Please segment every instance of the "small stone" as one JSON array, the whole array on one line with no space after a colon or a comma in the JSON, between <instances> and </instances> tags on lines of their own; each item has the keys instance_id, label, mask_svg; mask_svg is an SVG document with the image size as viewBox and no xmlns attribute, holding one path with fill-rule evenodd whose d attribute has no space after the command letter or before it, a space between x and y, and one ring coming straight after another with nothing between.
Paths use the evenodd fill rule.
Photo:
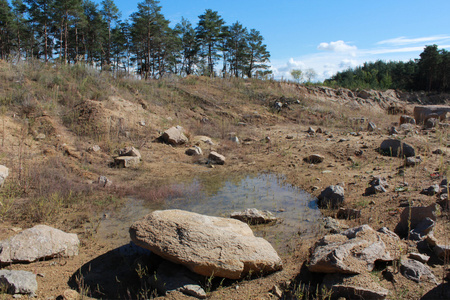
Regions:
<instances>
[{"instance_id":1,"label":"small stone","mask_svg":"<svg viewBox=\"0 0 450 300\"><path fill-rule=\"evenodd\" d=\"M432 196L438 193L439 193L440 190L439 185L436 184L422 190L421 193L422 194L430 196Z\"/></svg>"},{"instance_id":2,"label":"small stone","mask_svg":"<svg viewBox=\"0 0 450 300\"><path fill-rule=\"evenodd\" d=\"M376 128L376 126L373 122L369 122L368 124L368 128L366 129L370 132L373 132Z\"/></svg>"},{"instance_id":3,"label":"small stone","mask_svg":"<svg viewBox=\"0 0 450 300\"><path fill-rule=\"evenodd\" d=\"M410 157L406 158L405 164L407 167L414 166L415 166L421 163L422 161L423 160L419 157Z\"/></svg>"},{"instance_id":4,"label":"small stone","mask_svg":"<svg viewBox=\"0 0 450 300\"><path fill-rule=\"evenodd\" d=\"M307 131L307 133L311 134L315 134L315 130L311 127L309 127Z\"/></svg>"},{"instance_id":5,"label":"small stone","mask_svg":"<svg viewBox=\"0 0 450 300\"><path fill-rule=\"evenodd\" d=\"M222 165L225 163L225 157L222 155L214 151L211 151L208 157L209 161L212 163Z\"/></svg>"},{"instance_id":6,"label":"small stone","mask_svg":"<svg viewBox=\"0 0 450 300\"><path fill-rule=\"evenodd\" d=\"M185 154L189 156L199 156L203 155L203 152L201 148L197 146L195 146L190 148L185 151Z\"/></svg>"},{"instance_id":7,"label":"small stone","mask_svg":"<svg viewBox=\"0 0 450 300\"><path fill-rule=\"evenodd\" d=\"M102 187L108 187L112 185L112 181L110 180L105 176L100 176L97 181L98 185Z\"/></svg>"},{"instance_id":8,"label":"small stone","mask_svg":"<svg viewBox=\"0 0 450 300\"><path fill-rule=\"evenodd\" d=\"M313 154L309 156L304 158L304 161L308 163L315 164L316 164L320 163L324 161L325 157L319 154Z\"/></svg>"},{"instance_id":9,"label":"small stone","mask_svg":"<svg viewBox=\"0 0 450 300\"><path fill-rule=\"evenodd\" d=\"M44 140L46 137L46 135L42 133L38 134L35 138L35 140Z\"/></svg>"},{"instance_id":10,"label":"small stone","mask_svg":"<svg viewBox=\"0 0 450 300\"><path fill-rule=\"evenodd\" d=\"M434 154L440 155L444 153L443 152L441 149L437 149L432 152Z\"/></svg>"}]
</instances>

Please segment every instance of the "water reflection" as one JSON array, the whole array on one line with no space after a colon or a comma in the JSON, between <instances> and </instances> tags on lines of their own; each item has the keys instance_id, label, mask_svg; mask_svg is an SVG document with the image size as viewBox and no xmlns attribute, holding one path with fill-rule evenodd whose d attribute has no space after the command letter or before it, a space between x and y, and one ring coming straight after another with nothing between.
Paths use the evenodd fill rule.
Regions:
<instances>
[{"instance_id":1,"label":"water reflection","mask_svg":"<svg viewBox=\"0 0 450 300\"><path fill-rule=\"evenodd\" d=\"M255 235L265 237L278 251L285 252L290 250L294 237L299 235L303 238L311 238L318 232L320 212L317 208L315 198L304 191L285 183L282 178L272 174L260 174L255 176L248 175L228 180L218 177L208 177L198 178L188 185L181 185L176 187L183 189L183 196L170 198L158 204L151 204L135 199L130 199L122 209L101 223L98 231L99 235L110 238L115 238L119 244L128 242L128 228L130 224L154 210L159 209L181 209L208 215L228 217L234 211L239 211L248 208L254 208L271 211L280 221L273 226L263 225L253 227Z\"/></svg>"}]
</instances>

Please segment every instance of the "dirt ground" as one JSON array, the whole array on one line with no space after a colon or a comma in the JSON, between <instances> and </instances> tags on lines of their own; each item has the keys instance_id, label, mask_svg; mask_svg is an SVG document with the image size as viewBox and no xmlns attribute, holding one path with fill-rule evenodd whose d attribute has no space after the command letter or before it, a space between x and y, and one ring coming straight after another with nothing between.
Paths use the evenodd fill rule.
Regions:
<instances>
[{"instance_id":1,"label":"dirt ground","mask_svg":"<svg viewBox=\"0 0 450 300\"><path fill-rule=\"evenodd\" d=\"M361 217L353 220L339 220L350 227L367 223L375 229L382 227L394 229L404 208L399 206L402 201L412 202L414 206L427 206L436 202L437 196L420 195L421 190L441 181L449 170L448 126L425 130L414 124L408 131L398 129L399 115L389 115L386 110L366 108L351 110L333 102L317 104L324 110L306 111L301 106L278 112L249 104L228 113L242 113L257 111L258 118L243 124L227 124L208 129L207 123L182 121L202 116L212 118L208 111L200 108L183 111L174 109L168 112L157 106L138 112L131 110L127 116L130 122L138 122L139 118L146 118L146 125L137 130L145 131L145 140L124 139L118 144L138 147L142 155L142 162L137 168L127 169L111 168L112 156L105 141L98 142L102 150L98 152L87 151L96 141L78 137L68 130L56 116L41 116L42 124L51 124L52 132L41 141L24 129L23 120L10 114L3 115L2 134L2 158L0 162L13 170L10 180L17 180L20 168L32 169L35 165L52 157L62 160L77 179L77 184L93 187L93 192L103 196L113 192L118 195L145 197L171 194L161 188L151 191L140 188L145 183L154 183L155 187L169 186L175 183L188 181L202 174L227 177L235 175L268 172L284 176L286 182L318 196L323 189L330 185L340 184L345 187L345 207L361 210ZM81 211L75 207L56 211L45 223L79 235L81 242L80 255L70 258L60 258L27 264L8 265L3 268L26 270L38 275L38 299L60 299L67 289L73 289L82 294L108 299L112 294L102 295L102 288L89 283L96 282L117 289L116 297L124 299L148 298L152 292L143 288L143 279L129 271L136 268L136 257L122 254L113 239L98 238L95 225L102 216L101 210L85 208ZM279 287L285 299L300 299L309 297L307 291L297 288L303 284L309 285L314 292L321 279L319 275L309 273L306 267L310 248L316 239L305 240L293 235L295 250L291 253L282 255L284 266L282 271L262 277L223 282L215 279L208 294L209 299L279 299L273 291L274 286ZM212 167L184 154L191 144L175 147L157 141L161 130L177 124L184 126L190 136L212 134L215 145L201 145L205 155L212 149L226 156L226 164ZM437 286L428 282L417 284L395 272L396 284L384 279L380 272L372 272L382 286L390 291L388 299L419 299L428 294L429 300L439 294L438 289L448 288L448 283ZM422 163L414 167L404 167L404 159L380 155L375 149L388 137L388 129L395 125L399 133L397 137L414 146L417 155L421 157ZM0 240L33 225L29 219L5 219L0 225ZM439 215L434 235L442 244L449 244L449 224L447 211ZM369 196L362 195L373 176L385 177L389 185L386 193ZM440 285L443 281L447 265L435 259L430 266ZM114 185L106 189L97 188L95 182L99 175L106 175ZM310 164L303 160L311 154L320 154L326 158L320 164ZM345 119L331 120L328 112L333 110L348 114ZM166 299L184 299L189 297L179 293L170 293ZM239 138L239 144L230 141L227 137L232 130ZM108 211L121 208L121 201L109 203ZM368 121L373 121L378 127L372 132L367 131ZM336 210L322 210L323 215L336 217ZM409 243L410 247L401 250L406 253L415 251L415 244ZM313 134L306 132L310 126L317 132ZM15 199L15 205L26 201L26 199ZM407 110L412 111L412 105L403 104ZM365 121L351 121L362 117L366 117ZM441 154L432 154L437 149L443 150ZM218 129L225 134L212 133ZM1 296L8 300L8 295Z\"/></svg>"}]
</instances>

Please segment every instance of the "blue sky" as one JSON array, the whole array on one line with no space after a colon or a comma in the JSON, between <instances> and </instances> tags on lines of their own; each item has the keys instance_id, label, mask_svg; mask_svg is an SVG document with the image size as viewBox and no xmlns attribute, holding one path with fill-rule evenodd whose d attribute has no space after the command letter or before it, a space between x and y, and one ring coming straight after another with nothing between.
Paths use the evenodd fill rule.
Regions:
<instances>
[{"instance_id":1,"label":"blue sky","mask_svg":"<svg viewBox=\"0 0 450 300\"><path fill-rule=\"evenodd\" d=\"M198 22L198 17L207 9L217 10L228 25L238 21L249 29L253 28L260 31L271 54L271 65L276 78L290 78L290 70L313 68L318 75L317 80L324 80L340 70L359 65L367 61L383 60L406 61L419 57L425 45L437 44L440 49L444 48L450 51L450 0L320 0L220 0L161 0L162 12L171 23L172 27L184 17L191 21L194 25ZM137 4L142 0L114 0L122 14L123 20L137 9ZM99 4L102 0L93 0Z\"/></svg>"}]
</instances>

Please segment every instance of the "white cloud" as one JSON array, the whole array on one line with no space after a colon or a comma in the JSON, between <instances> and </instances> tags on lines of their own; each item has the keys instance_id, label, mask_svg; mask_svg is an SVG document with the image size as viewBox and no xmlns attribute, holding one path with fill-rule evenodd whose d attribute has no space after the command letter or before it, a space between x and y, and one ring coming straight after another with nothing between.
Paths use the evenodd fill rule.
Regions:
<instances>
[{"instance_id":1,"label":"white cloud","mask_svg":"<svg viewBox=\"0 0 450 300\"><path fill-rule=\"evenodd\" d=\"M352 46L348 44L341 40L339 40L335 42L325 43L327 42L320 43L318 47L316 48L319 50L337 52L350 52L358 50L356 46Z\"/></svg>"},{"instance_id":2,"label":"white cloud","mask_svg":"<svg viewBox=\"0 0 450 300\"><path fill-rule=\"evenodd\" d=\"M345 68L345 69L349 68L353 68L357 66L358 66L358 62L356 60L352 59L345 59L341 61L339 65L340 68Z\"/></svg>"},{"instance_id":3,"label":"white cloud","mask_svg":"<svg viewBox=\"0 0 450 300\"><path fill-rule=\"evenodd\" d=\"M446 35L440 35L436 36L433 36L416 38L396 37L398 38L389 39L377 42L376 44L383 45L383 44L394 45L400 45L415 44L419 43L436 42L450 39L450 36Z\"/></svg>"}]
</instances>

